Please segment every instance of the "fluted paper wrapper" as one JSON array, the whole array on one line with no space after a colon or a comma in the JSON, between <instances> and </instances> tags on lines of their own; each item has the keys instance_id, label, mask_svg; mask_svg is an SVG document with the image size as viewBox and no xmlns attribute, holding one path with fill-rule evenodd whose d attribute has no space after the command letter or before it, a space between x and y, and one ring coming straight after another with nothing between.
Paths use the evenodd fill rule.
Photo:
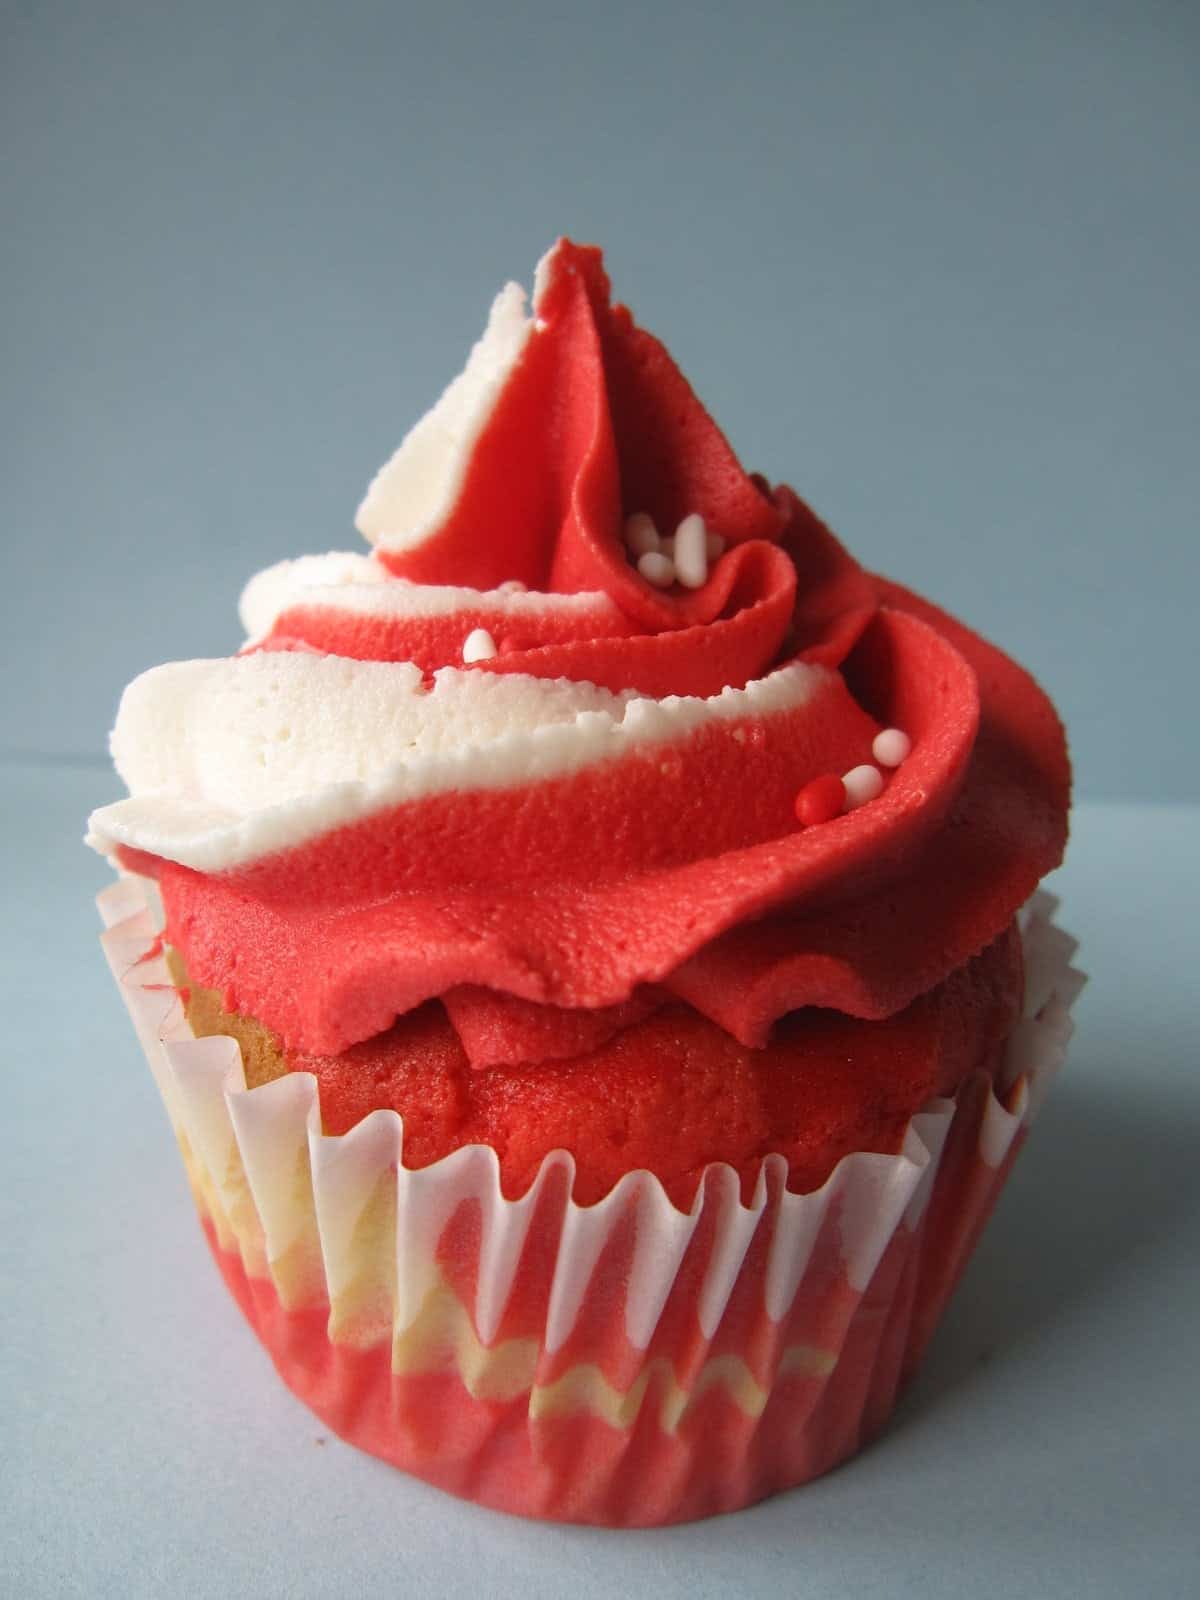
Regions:
<instances>
[{"instance_id":1,"label":"fluted paper wrapper","mask_svg":"<svg viewBox=\"0 0 1200 1600\"><path fill-rule=\"evenodd\" d=\"M344 1136L323 1135L316 1078L299 1072L248 1091L235 1041L192 1036L159 947L160 916L152 884L125 877L100 896L105 949L171 1119L209 1242L226 1281L290 1387L343 1438L445 1489L495 1507L536 1517L618 1525L657 1525L734 1509L827 1471L878 1432L925 1347L1067 1047L1070 1007L1084 980L1070 965L1076 944L1051 921L1055 902L1039 894L1022 915L1028 996L1001 1076L972 1076L953 1099L935 1099L910 1121L900 1153L847 1155L818 1192L789 1194L783 1158L767 1157L748 1207L732 1167L710 1166L689 1212L677 1210L652 1174L632 1171L599 1203L582 1207L571 1198L573 1163L565 1152L548 1155L526 1195L505 1199L493 1150L472 1145L414 1172L402 1166L403 1124L396 1112L375 1111Z\"/></svg>"}]
</instances>

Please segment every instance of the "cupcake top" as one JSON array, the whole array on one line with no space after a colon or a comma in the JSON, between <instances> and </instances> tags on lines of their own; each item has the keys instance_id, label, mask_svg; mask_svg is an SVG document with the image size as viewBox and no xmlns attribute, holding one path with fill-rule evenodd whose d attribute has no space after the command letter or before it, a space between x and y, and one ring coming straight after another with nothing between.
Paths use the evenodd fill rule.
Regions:
<instances>
[{"instance_id":1,"label":"cupcake top","mask_svg":"<svg viewBox=\"0 0 1200 1600\"><path fill-rule=\"evenodd\" d=\"M372 553L302 557L257 575L241 597L248 644L232 659L175 663L144 674L125 691L111 745L130 797L93 813L88 840L123 865L160 878L171 938L186 951L189 972L301 1051L336 1053L377 1034L432 996L443 996L473 1066L528 1059L530 1028L544 1057L568 1053L582 1012L621 1011L650 985L683 999L745 1045L762 1046L783 1013L814 1004L866 1019L888 1017L946 978L999 936L1064 848L1070 777L1061 725L1038 685L996 649L903 588L863 571L795 493L746 473L662 345L612 302L599 251L561 240L538 267L531 314L519 287L505 288L466 367L375 478L357 514Z\"/></svg>"}]
</instances>

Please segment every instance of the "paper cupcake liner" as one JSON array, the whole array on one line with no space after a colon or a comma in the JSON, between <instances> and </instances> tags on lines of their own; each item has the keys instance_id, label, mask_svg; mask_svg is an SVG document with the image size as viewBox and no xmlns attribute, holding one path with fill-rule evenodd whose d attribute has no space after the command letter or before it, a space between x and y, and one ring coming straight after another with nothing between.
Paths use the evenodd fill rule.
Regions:
<instances>
[{"instance_id":1,"label":"paper cupcake liner","mask_svg":"<svg viewBox=\"0 0 1200 1600\"><path fill-rule=\"evenodd\" d=\"M125 877L100 896L104 947L173 1124L208 1241L227 1283L289 1386L341 1437L447 1490L500 1509L537 1517L627 1526L662 1524L734 1509L829 1470L878 1432L924 1349L1066 1050L1071 1004L1085 980L1070 964L1076 943L1052 922L1054 901L1039 893L1021 917L1028 973L1025 1011L997 1080L976 1073L952 1099L935 1099L910 1121L899 1155L847 1155L818 1192L789 1194L783 1158L766 1157L748 1207L732 1167L711 1165L689 1212L677 1210L651 1173L631 1172L596 1205L572 1200L573 1160L562 1151L547 1156L526 1195L505 1199L493 1150L472 1145L414 1172L402 1167L402 1118L379 1110L341 1137L323 1135L315 1077L297 1072L248 1091L236 1042L192 1035L160 950L161 913L152 884Z\"/></svg>"}]
</instances>

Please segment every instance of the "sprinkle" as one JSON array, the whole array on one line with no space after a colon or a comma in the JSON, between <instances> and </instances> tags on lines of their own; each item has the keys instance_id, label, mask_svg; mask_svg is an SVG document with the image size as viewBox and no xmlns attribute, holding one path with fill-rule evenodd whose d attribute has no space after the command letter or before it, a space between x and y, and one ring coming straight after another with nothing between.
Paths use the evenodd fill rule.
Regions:
<instances>
[{"instance_id":1,"label":"sprinkle","mask_svg":"<svg viewBox=\"0 0 1200 1600\"><path fill-rule=\"evenodd\" d=\"M494 658L497 653L497 647L491 634L483 628L477 628L468 635L462 647L462 660L467 664Z\"/></svg>"},{"instance_id":2,"label":"sprinkle","mask_svg":"<svg viewBox=\"0 0 1200 1600\"><path fill-rule=\"evenodd\" d=\"M813 780L800 790L795 799L795 812L798 820L805 826L817 825L831 820L840 815L846 803L846 789L842 779L831 773L820 776Z\"/></svg>"},{"instance_id":3,"label":"sprinkle","mask_svg":"<svg viewBox=\"0 0 1200 1600\"><path fill-rule=\"evenodd\" d=\"M724 538L718 534L707 532L705 538L705 545L706 557L710 564L716 561L724 553L726 546Z\"/></svg>"},{"instance_id":4,"label":"sprinkle","mask_svg":"<svg viewBox=\"0 0 1200 1600\"><path fill-rule=\"evenodd\" d=\"M873 741L872 750L875 759L881 766L892 768L899 766L911 753L911 741L908 735L896 728L889 728L880 732Z\"/></svg>"},{"instance_id":5,"label":"sprinkle","mask_svg":"<svg viewBox=\"0 0 1200 1600\"><path fill-rule=\"evenodd\" d=\"M680 522L675 532L675 564L677 580L686 588L697 589L703 586L708 576L708 560L706 552L706 530L703 518L698 513L691 513Z\"/></svg>"},{"instance_id":6,"label":"sprinkle","mask_svg":"<svg viewBox=\"0 0 1200 1600\"><path fill-rule=\"evenodd\" d=\"M659 536L653 520L646 512L636 512L627 519L624 530L624 540L627 547L633 554L640 556L660 550Z\"/></svg>"},{"instance_id":7,"label":"sprinkle","mask_svg":"<svg viewBox=\"0 0 1200 1600\"><path fill-rule=\"evenodd\" d=\"M637 569L648 582L659 588L668 588L675 582L676 574L674 562L666 555L658 551L649 551L641 555L637 563Z\"/></svg>"},{"instance_id":8,"label":"sprinkle","mask_svg":"<svg viewBox=\"0 0 1200 1600\"><path fill-rule=\"evenodd\" d=\"M876 798L882 793L884 785L883 777L877 767L869 764L863 764L852 769L844 775L843 781L846 795L846 810L852 810Z\"/></svg>"}]
</instances>

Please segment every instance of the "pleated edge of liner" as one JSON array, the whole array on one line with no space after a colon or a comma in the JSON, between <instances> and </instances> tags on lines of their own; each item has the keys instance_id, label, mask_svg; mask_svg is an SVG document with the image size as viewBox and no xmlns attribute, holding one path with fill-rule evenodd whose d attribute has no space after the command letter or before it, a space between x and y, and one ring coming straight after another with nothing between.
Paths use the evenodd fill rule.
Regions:
<instances>
[{"instance_id":1,"label":"pleated edge of liner","mask_svg":"<svg viewBox=\"0 0 1200 1600\"><path fill-rule=\"evenodd\" d=\"M418 1170L403 1167L403 1120L395 1110L372 1111L343 1136L322 1133L317 1079L310 1073L294 1073L247 1090L240 1048L228 1035L198 1039L192 1034L161 954L155 953L164 919L155 884L127 873L96 897L105 929L101 940L153 1070L157 1044L171 1075L219 1089L240 1152L245 1125L277 1115L306 1126L318 1230L327 1275L336 1255L336 1242L324 1236L318 1184L336 1190L340 1171L362 1161L376 1172L392 1165L411 1194L410 1209L441 1183L475 1197L486 1187L488 1204L510 1220L519 1247L545 1185L561 1170L567 1183L560 1252L570 1245L578 1291L550 1311L546 1343L551 1351L565 1341L578 1313L584 1282L608 1235L609 1218L636 1202L659 1229L673 1234L671 1254L677 1265L707 1205L715 1207L733 1224L732 1258L720 1279L732 1275L772 1198L782 1214L793 1213L800 1235L813 1242L831 1203L889 1199L890 1228L879 1215L860 1231L860 1251L848 1246L844 1260L850 1284L865 1289L895 1227L919 1225L957 1101L936 1096L912 1116L899 1153L852 1152L841 1158L822 1187L799 1195L786 1189L786 1158L774 1153L763 1158L750 1203L742 1204L739 1174L725 1162L706 1166L688 1212L674 1205L657 1177L644 1168L628 1172L599 1200L585 1204L574 1199L575 1159L563 1149L547 1153L523 1195L504 1196L497 1153L487 1145L467 1145ZM989 1095L980 1127L979 1152L987 1166L998 1169L1019 1132L1032 1122L1065 1058L1072 1029L1070 1010L1087 979L1072 963L1078 943L1055 922L1056 898L1039 889L1017 916L1026 956L1026 1006L1010 1040L1008 1058ZM767 1283L768 1312L777 1322L786 1314L808 1262L801 1245L800 1259ZM274 1238L251 1177L270 1262L283 1258L294 1238ZM707 1334L717 1323L728 1290L706 1314L702 1295L701 1322ZM170 1114L172 1087L153 1071ZM631 1343L647 1343L629 1326ZM495 1329L479 1327L485 1342Z\"/></svg>"}]
</instances>

